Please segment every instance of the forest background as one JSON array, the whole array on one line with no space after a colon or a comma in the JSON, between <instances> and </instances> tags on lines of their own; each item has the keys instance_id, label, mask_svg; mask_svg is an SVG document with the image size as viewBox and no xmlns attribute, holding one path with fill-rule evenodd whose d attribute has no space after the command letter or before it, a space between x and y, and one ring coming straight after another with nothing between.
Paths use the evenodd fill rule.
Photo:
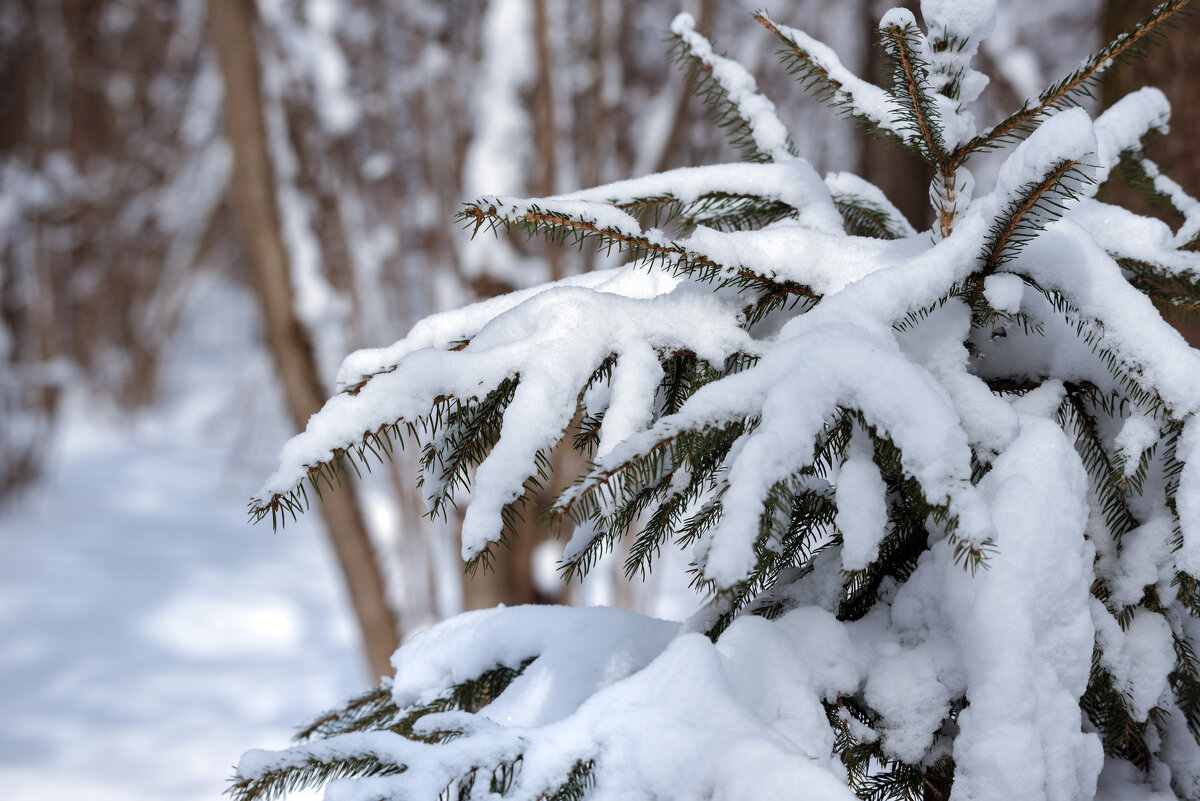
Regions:
<instances>
[{"instance_id":1,"label":"forest background","mask_svg":"<svg viewBox=\"0 0 1200 801\"><path fill-rule=\"evenodd\" d=\"M514 0L307 0L303 1L9 0L0 5L0 637L0 779L11 797L213 798L242 748L285 743L292 725L375 681L400 640L461 608L544 601L614 604L673 618L690 612L678 586L624 584L618 566L564 592L553 570L556 545L528 532L495 571L466 580L458 563L454 518L429 522L412 487L415 453L387 466L282 535L245 525L244 502L270 468L280 443L330 394L339 359L353 348L390 343L431 312L593 268L604 258L521 241L474 243L450 221L462 202L484 193L546 195L678 166L735 160L667 52L667 28L681 2ZM927 224L924 167L880 142L861 146L846 122L810 100L774 60L768 36L749 16L759 2L683 2L718 44L754 71L819 171L853 170L882 187L919 228ZM1069 69L1105 36L1127 28L1154 4L1129 0L1009 1L982 53L997 117ZM1191 193L1200 193L1200 111L1194 17L1149 60L1123 66L1108 76L1096 105L1145 84L1160 86L1173 101L1172 135L1152 143L1151 151ZM830 43L860 75L878 75L872 27L888 6L870 0L795 0L773 4L770 13Z\"/></svg>"}]
</instances>

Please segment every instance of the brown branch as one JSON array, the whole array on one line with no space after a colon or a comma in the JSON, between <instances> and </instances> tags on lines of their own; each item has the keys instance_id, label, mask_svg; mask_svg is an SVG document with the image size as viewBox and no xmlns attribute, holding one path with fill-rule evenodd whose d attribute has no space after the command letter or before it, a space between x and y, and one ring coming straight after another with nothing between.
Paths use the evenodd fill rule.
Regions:
<instances>
[{"instance_id":1,"label":"brown branch","mask_svg":"<svg viewBox=\"0 0 1200 801\"><path fill-rule=\"evenodd\" d=\"M939 178L942 183L944 201L938 210L939 216L939 230L943 240L949 237L953 230L956 204L953 202L956 198L955 174L956 170L952 160L945 160L939 167Z\"/></svg>"},{"instance_id":2,"label":"brown branch","mask_svg":"<svg viewBox=\"0 0 1200 801\"><path fill-rule=\"evenodd\" d=\"M984 269L971 277L976 281L968 300L970 306L974 307L982 294L985 278L995 272L999 264L999 259L1004 249L1015 233L1021 222L1028 213L1056 184L1068 172L1077 164L1079 160L1069 160L1064 162L1041 181L1032 193L1025 198L1008 220L988 255Z\"/></svg>"},{"instance_id":3,"label":"brown branch","mask_svg":"<svg viewBox=\"0 0 1200 801\"><path fill-rule=\"evenodd\" d=\"M663 257L677 256L688 263L710 268L715 272L727 271L724 266L702 255L677 246L671 246L654 243L643 237L632 236L612 229L602 228L593 223L560 215L534 211L530 211L516 217L515 221L536 224L540 223L582 232L581 236L595 234L611 240L632 251L645 250ZM822 296L806 286L790 281L778 282L745 268L737 268L733 271L738 277L779 287L788 294L797 295L819 301ZM486 211L476 205L463 210L462 215L473 219L477 226L483 223L485 217L502 220L493 205Z\"/></svg>"},{"instance_id":4,"label":"brown branch","mask_svg":"<svg viewBox=\"0 0 1200 801\"><path fill-rule=\"evenodd\" d=\"M1069 160L1064 162L1039 183L1035 191L1028 196L1018 207L1015 213L1002 231L989 256L986 268L988 274L994 271L998 263L999 256L1025 216L1059 180L1077 164L1079 160Z\"/></svg>"},{"instance_id":5,"label":"brown branch","mask_svg":"<svg viewBox=\"0 0 1200 801\"><path fill-rule=\"evenodd\" d=\"M980 134L961 146L950 155L951 162L959 165L969 153L989 144L997 139L1012 133L1060 102L1068 95L1082 86L1114 61L1127 53L1144 38L1189 4L1191 0L1170 0L1159 7L1162 11L1145 19L1126 34L1109 44L1098 58L1058 85L1035 106L1026 106L990 130Z\"/></svg>"},{"instance_id":6,"label":"brown branch","mask_svg":"<svg viewBox=\"0 0 1200 801\"><path fill-rule=\"evenodd\" d=\"M772 33L794 52L795 57L803 61L816 73L837 91L844 91L843 84L832 78L826 70L818 65L807 52L799 48L795 41L786 35L768 18L762 13L757 13L753 16L762 26Z\"/></svg>"},{"instance_id":7,"label":"brown branch","mask_svg":"<svg viewBox=\"0 0 1200 801\"><path fill-rule=\"evenodd\" d=\"M915 118L922 138L932 158L939 161L943 155L934 133L931 123L921 103L915 66L905 45L904 30L894 24L883 31L892 38L897 54L896 58L904 78L906 91L912 101Z\"/></svg>"}]
</instances>

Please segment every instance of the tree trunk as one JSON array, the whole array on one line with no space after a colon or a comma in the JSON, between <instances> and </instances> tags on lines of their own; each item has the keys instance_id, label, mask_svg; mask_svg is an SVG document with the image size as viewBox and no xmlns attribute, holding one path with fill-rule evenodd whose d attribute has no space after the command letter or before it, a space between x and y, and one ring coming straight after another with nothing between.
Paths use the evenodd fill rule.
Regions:
<instances>
[{"instance_id":1,"label":"tree trunk","mask_svg":"<svg viewBox=\"0 0 1200 801\"><path fill-rule=\"evenodd\" d=\"M259 64L254 36L254 8L252 0L212 0L209 17L209 34L224 78L226 132L235 157L230 192L242 246L265 319L268 340L284 391L287 407L297 430L303 429L309 417L321 407L324 397L309 336L295 315L286 252L282 238L273 171L262 109ZM363 638L368 667L373 678L391 673L389 659L399 644L398 620L387 602L384 581L369 538L353 486L347 476L339 490L326 493L319 506L344 577Z\"/></svg>"},{"instance_id":2,"label":"tree trunk","mask_svg":"<svg viewBox=\"0 0 1200 801\"><path fill-rule=\"evenodd\" d=\"M1108 107L1130 92L1145 86L1155 86L1165 93L1171 104L1170 134L1166 136L1148 137L1146 152L1173 179L1194 196L1200 195L1200 150L1195 146L1200 133L1200 104L1196 98L1195 77L1200 68L1200 50L1195 46L1200 34L1200 15L1184 15L1175 22L1179 29L1148 45L1149 57L1119 64L1105 72L1102 96L1103 106ZM1156 0L1107 0L1102 17L1102 40L1109 41L1132 27L1158 4ZM1164 214L1163 207L1150 201L1143 193L1118 180L1105 187L1103 198L1132 209L1140 214L1164 218L1174 226L1180 221L1177 215ZM1200 325L1168 308L1165 316L1195 346L1200 346Z\"/></svg>"}]
</instances>

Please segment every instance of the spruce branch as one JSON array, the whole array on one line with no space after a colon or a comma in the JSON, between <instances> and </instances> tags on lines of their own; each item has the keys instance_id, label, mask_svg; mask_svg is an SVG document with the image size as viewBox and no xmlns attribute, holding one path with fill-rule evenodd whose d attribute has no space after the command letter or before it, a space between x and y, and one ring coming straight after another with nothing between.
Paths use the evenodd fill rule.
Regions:
<instances>
[{"instance_id":1,"label":"spruce branch","mask_svg":"<svg viewBox=\"0 0 1200 801\"><path fill-rule=\"evenodd\" d=\"M578 760L568 774L565 782L552 792L544 793L537 801L582 801L595 785L595 760Z\"/></svg>"},{"instance_id":2,"label":"spruce branch","mask_svg":"<svg viewBox=\"0 0 1200 801\"><path fill-rule=\"evenodd\" d=\"M955 774L953 758L943 756L931 765L913 765L894 759L887 754L875 729L878 724L878 716L857 698L840 695L835 701L823 701L824 710L835 739L834 748L846 770L851 790L860 798L870 801L947 801ZM954 722L966 701L961 700L952 705L949 722Z\"/></svg>"},{"instance_id":3,"label":"spruce branch","mask_svg":"<svg viewBox=\"0 0 1200 801\"><path fill-rule=\"evenodd\" d=\"M1026 284L1034 289L1044 297L1052 310L1061 315L1083 343L1087 345L1097 357L1109 376L1116 382L1123 394L1123 400L1139 408L1145 415L1156 418L1167 418L1166 424L1170 424L1170 411L1158 391L1152 386L1146 386L1138 371L1129 369L1116 352L1102 344L1104 329L1102 322L1088 317L1081 313L1060 291L1047 289L1028 277L1023 277ZM1091 394L1090 401L1099 404L1108 403L1103 395ZM1085 389L1095 386L1086 382L1076 382Z\"/></svg>"},{"instance_id":4,"label":"spruce branch","mask_svg":"<svg viewBox=\"0 0 1200 801\"><path fill-rule=\"evenodd\" d=\"M579 215L545 209L535 204L517 208L515 213L505 213L502 201L484 199L466 205L457 218L477 233L482 228L510 230L513 225L523 230L530 236L543 236L561 243L569 237L578 246L595 237L607 252L616 251L648 265L662 265L676 274L684 274L703 282L716 282L722 287L765 289L781 288L785 293L819 301L821 296L809 287L793 282L781 282L744 267L731 268L721 265L708 256L667 239L604 225Z\"/></svg>"},{"instance_id":5,"label":"spruce branch","mask_svg":"<svg viewBox=\"0 0 1200 801\"><path fill-rule=\"evenodd\" d=\"M870 129L891 135L903 143L905 123L895 118L891 111L892 98L885 90L856 76L844 67L829 47L799 31L771 20L764 11L757 11L753 17L777 38L782 45L779 54L788 70L817 99L832 106L844 115L859 120Z\"/></svg>"},{"instance_id":6,"label":"spruce branch","mask_svg":"<svg viewBox=\"0 0 1200 801\"><path fill-rule=\"evenodd\" d=\"M365 755L346 758L334 758L312 755L302 765L291 765L270 770L254 778L233 777L231 786L224 792L235 801L273 801L302 790L316 788L338 779L396 775L405 771L407 766L387 762L375 756Z\"/></svg>"},{"instance_id":7,"label":"spruce branch","mask_svg":"<svg viewBox=\"0 0 1200 801\"><path fill-rule=\"evenodd\" d=\"M1006 204L992 223L980 257L982 267L968 279L969 289L968 303L974 308L979 304L983 295L985 280L1000 267L1012 259L1051 222L1061 217L1070 202L1078 197L1080 186L1091 180L1081 169L1079 159L1061 159L1047 166L1040 177L1023 185Z\"/></svg>"},{"instance_id":8,"label":"spruce branch","mask_svg":"<svg viewBox=\"0 0 1200 801\"><path fill-rule=\"evenodd\" d=\"M1173 17L1182 12L1190 5L1191 0L1166 0L1130 30L1114 39L1075 70L1042 92L1036 102L1028 102L1006 119L959 147L950 157L956 163L960 163L973 151L997 146L998 142L1031 130L1031 124L1049 111L1072 104L1077 93L1090 94L1092 84L1103 71L1124 58L1142 55L1141 47L1171 23Z\"/></svg>"},{"instance_id":9,"label":"spruce branch","mask_svg":"<svg viewBox=\"0 0 1200 801\"><path fill-rule=\"evenodd\" d=\"M656 550L671 535L666 526L674 526L683 510L711 484L729 452L747 429L746 421L734 421L725 426L683 432L658 442L645 453L603 470L594 469L577 484L562 493L551 510L555 517L569 516L579 525L599 526L598 534L581 549L564 557L560 570L567 581L586 574L599 558L634 526L646 510L656 504L656 509L639 535L626 566L629 576L643 567L642 558ZM689 479L682 488L669 492L675 474L682 471Z\"/></svg>"},{"instance_id":10,"label":"spruce branch","mask_svg":"<svg viewBox=\"0 0 1200 801\"><path fill-rule=\"evenodd\" d=\"M430 702L413 706L401 707L394 702L391 682L387 682L353 699L341 708L324 713L298 731L294 738L298 742L306 742L316 738L325 739L343 734L371 730L387 730L411 739L422 739L414 735L414 724L425 715L454 710L476 712L497 698L535 659L530 656L513 666L497 665L482 672L474 678L458 683L442 696Z\"/></svg>"},{"instance_id":11,"label":"spruce branch","mask_svg":"<svg viewBox=\"0 0 1200 801\"><path fill-rule=\"evenodd\" d=\"M672 195L653 196L626 202L614 201L615 207L656 228L664 228L673 223L682 235L702 225L720 231L759 229L777 220L795 217L798 210L783 201L751 195L721 191L704 193L692 201L684 201Z\"/></svg>"},{"instance_id":12,"label":"spruce branch","mask_svg":"<svg viewBox=\"0 0 1200 801\"><path fill-rule=\"evenodd\" d=\"M306 477L287 492L277 492L265 497L252 498L248 505L248 514L252 523L258 523L270 515L273 531L285 527L289 515L293 521L310 507L309 487L319 499L325 490L334 491L341 486L343 475L348 476L351 470L360 478L363 470L371 471L373 463L393 458L396 446L402 448L406 438L417 439L419 429L431 426L440 406L451 401L447 396L434 399L434 411L428 416L413 422L399 418L374 430L364 432L360 440L334 448L329 458L306 466Z\"/></svg>"},{"instance_id":13,"label":"spruce branch","mask_svg":"<svg viewBox=\"0 0 1200 801\"><path fill-rule=\"evenodd\" d=\"M768 495L761 515L758 540L756 544L757 564L747 580L733 588L715 593L726 609L705 632L714 642L739 615L746 613L757 614L770 608L761 604L767 594L778 587L785 572L805 565L814 556L832 525L836 510L826 486L820 489L809 486L804 480L778 482Z\"/></svg>"},{"instance_id":14,"label":"spruce branch","mask_svg":"<svg viewBox=\"0 0 1200 801\"><path fill-rule=\"evenodd\" d=\"M1192 273L1178 273L1141 260L1117 257L1116 261L1128 274L1130 284L1145 294L1163 310L1174 310L1184 319L1194 322L1200 320L1200 280Z\"/></svg>"},{"instance_id":15,"label":"spruce branch","mask_svg":"<svg viewBox=\"0 0 1200 801\"><path fill-rule=\"evenodd\" d=\"M672 59L688 69L695 91L713 111L719 127L725 130L730 142L746 161L757 162L780 161L796 157L798 153L776 111L773 103L757 91L755 79L742 65L715 52L710 41L694 30L694 20L688 14L680 14L672 24L673 44L671 50Z\"/></svg>"},{"instance_id":16,"label":"spruce branch","mask_svg":"<svg viewBox=\"0 0 1200 801\"><path fill-rule=\"evenodd\" d=\"M1082 462L1092 481L1094 489L1100 501L1106 526L1115 541L1119 543L1124 535L1136 528L1139 524L1129 508L1128 501L1133 494L1140 494L1141 483L1128 481L1121 466L1109 454L1101 435L1096 413L1120 414L1115 404L1121 403L1120 397L1104 396L1094 387L1071 383L1066 383L1067 394L1058 412L1059 423L1068 431L1073 431Z\"/></svg>"},{"instance_id":17,"label":"spruce branch","mask_svg":"<svg viewBox=\"0 0 1200 801\"><path fill-rule=\"evenodd\" d=\"M890 240L897 239L910 235L911 227L903 217L898 217L894 210L881 207L864 198L843 194L833 196L833 202L843 218L846 232L851 235Z\"/></svg>"},{"instance_id":18,"label":"spruce branch","mask_svg":"<svg viewBox=\"0 0 1200 801\"><path fill-rule=\"evenodd\" d=\"M990 275L1000 266L1010 260L1050 222L1062 216L1066 209L1065 204L1078 196L1077 186L1088 181L1087 175L1077 168L1081 162L1074 159L1065 159L1050 165L1040 179L1025 184L1017 196L1010 201L993 223L981 257L984 262L983 276Z\"/></svg>"},{"instance_id":19,"label":"spruce branch","mask_svg":"<svg viewBox=\"0 0 1200 801\"><path fill-rule=\"evenodd\" d=\"M426 488L430 516L444 515L446 503L451 502L455 488L468 489L470 482L470 471L481 463L499 438L504 412L513 399L520 379L518 374L503 381L480 400L455 398L451 403L443 431L436 439L426 445L420 461L421 471L417 484Z\"/></svg>"},{"instance_id":20,"label":"spruce branch","mask_svg":"<svg viewBox=\"0 0 1200 801\"><path fill-rule=\"evenodd\" d=\"M1183 218L1174 240L1181 250L1192 252L1200 250L1200 201L1193 197L1178 183L1165 173L1157 163L1140 153L1133 158L1122 158L1128 183L1133 187L1140 190L1154 202L1169 209Z\"/></svg>"},{"instance_id":21,"label":"spruce branch","mask_svg":"<svg viewBox=\"0 0 1200 801\"><path fill-rule=\"evenodd\" d=\"M923 33L912 23L904 25L890 24L880 30L883 49L890 63L894 84L891 94L899 117L911 127L912 135L903 138L930 166L939 166L945 158L945 144L940 117L934 100L929 78L929 67L922 55Z\"/></svg>"},{"instance_id":22,"label":"spruce branch","mask_svg":"<svg viewBox=\"0 0 1200 801\"><path fill-rule=\"evenodd\" d=\"M306 744L357 732L386 731L421 742L438 743L453 739L453 733L441 732L414 734L415 726L424 716L454 710L475 713L497 698L535 659L530 656L515 666L499 665L482 672L476 677L457 684L435 701L402 708L394 702L391 683L386 683L351 700L340 709L324 713L294 735L301 755ZM248 777L235 776L226 792L236 801L270 801L300 790L319 787L336 779L397 775L407 770L408 766L385 760L374 754L363 753L340 757L311 755Z\"/></svg>"}]
</instances>

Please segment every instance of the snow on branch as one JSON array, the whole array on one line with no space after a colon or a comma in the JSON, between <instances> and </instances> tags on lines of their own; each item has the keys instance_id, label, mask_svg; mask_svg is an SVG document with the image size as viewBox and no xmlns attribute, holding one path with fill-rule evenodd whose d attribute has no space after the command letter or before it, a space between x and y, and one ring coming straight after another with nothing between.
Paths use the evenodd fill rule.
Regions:
<instances>
[{"instance_id":1,"label":"snow on branch","mask_svg":"<svg viewBox=\"0 0 1200 801\"><path fill-rule=\"evenodd\" d=\"M1041 93L1035 102L1026 102L1020 109L990 129L979 134L960 147L955 154L958 160L974 150L994 147L998 141L1029 132L1033 123L1051 111L1071 105L1078 94L1089 94L1096 78L1120 59L1142 54L1142 46L1150 41L1171 23L1172 19L1190 5L1191 0L1169 0L1162 3L1129 31L1121 35L1085 61L1081 66Z\"/></svg>"},{"instance_id":2,"label":"snow on branch","mask_svg":"<svg viewBox=\"0 0 1200 801\"><path fill-rule=\"evenodd\" d=\"M420 426L431 434L449 425L460 439L450 441L447 453L436 457L442 479L432 483L430 501L437 510L460 479L466 464L476 468L472 500L464 523L463 552L468 560L483 553L507 528L505 509L522 497L526 479L537 474L538 454L556 445L575 413L578 394L604 360L616 353L617 364L640 357L647 347L669 353L684 350L719 365L733 352L755 352L758 347L737 324L728 307L741 307L739 300L680 290L649 298L630 298L569 285L535 294L508 313L493 318L461 349L450 351L429 347L409 352L388 372L377 374L354 394L336 395L283 450L280 470L269 479L253 503L261 514L275 513L284 499L297 506L307 498L296 494L307 479L315 490L318 476L331 470L356 447L360 461L366 462L365 448L378 441L376 432L413 437ZM472 448L478 441L452 426L464 420L464 403L495 401L499 390L504 422L483 423L476 415L474 434L491 429L496 437L489 448ZM657 384L630 373L627 380L638 388L626 403L633 420L646 415L637 407L650 407ZM594 333L586 339L575 336L578 330ZM627 373L614 376L620 388ZM408 432L399 431L400 423L408 423ZM608 425L619 426L617 413Z\"/></svg>"},{"instance_id":3,"label":"snow on branch","mask_svg":"<svg viewBox=\"0 0 1200 801\"><path fill-rule=\"evenodd\" d=\"M858 77L845 67L832 49L803 32L771 20L764 12L757 12L754 18L778 38L783 46L780 53L790 71L819 98L833 105L849 116L861 119L882 131L893 134L902 141L906 141L908 126L894 108L894 98L883 89Z\"/></svg>"},{"instance_id":4,"label":"snow on branch","mask_svg":"<svg viewBox=\"0 0 1200 801\"><path fill-rule=\"evenodd\" d=\"M557 198L531 199L496 197L483 199L467 205L459 217L476 232L483 227L508 230L515 225L532 236L545 236L563 242L569 238L577 246L594 238L606 252L616 251L646 265L666 267L678 275L686 275L703 282L714 282L722 286L762 289L777 285L788 294L814 300L820 299L819 292L794 279L779 275L779 269L760 273L744 264L749 260L739 259L729 264L721 263L728 256L738 257L722 244L725 240L711 235L717 233L701 228L688 238L675 241L656 228L643 232L635 218L610 204ZM749 232L765 236L767 232Z\"/></svg>"},{"instance_id":5,"label":"snow on branch","mask_svg":"<svg viewBox=\"0 0 1200 801\"><path fill-rule=\"evenodd\" d=\"M771 101L757 91L757 84L752 74L737 62L716 54L710 41L695 31L695 20L690 14L680 13L672 22L671 31L678 45L677 59L693 65L693 74L699 81L697 91L717 113L719 125L726 130L733 144L747 161L786 161L798 154Z\"/></svg>"},{"instance_id":6,"label":"snow on branch","mask_svg":"<svg viewBox=\"0 0 1200 801\"><path fill-rule=\"evenodd\" d=\"M886 239L899 239L917 235L916 231L911 224L878 187L853 173L840 172L827 175L824 180L830 191L834 204L842 215L848 231L853 234Z\"/></svg>"},{"instance_id":7,"label":"snow on branch","mask_svg":"<svg viewBox=\"0 0 1200 801\"><path fill-rule=\"evenodd\" d=\"M1103 183L1125 154L1142 152L1142 139L1152 131L1166 133L1170 112L1169 103L1161 91L1152 87L1145 87L1123 97L1103 112L1095 121L1099 167L1096 179L1097 186Z\"/></svg>"},{"instance_id":8,"label":"snow on branch","mask_svg":"<svg viewBox=\"0 0 1200 801\"><path fill-rule=\"evenodd\" d=\"M1090 119L1080 108L1057 115L1046 122L1028 139L1021 143L1002 165L995 190L982 203L999 208L992 216L991 230L983 252L985 276L1011 259L1050 222L1059 218L1082 193L1082 187L1092 183L1095 167L1087 163L1088 158L1096 159L1097 141Z\"/></svg>"},{"instance_id":9,"label":"snow on branch","mask_svg":"<svg viewBox=\"0 0 1200 801\"><path fill-rule=\"evenodd\" d=\"M1173 0L996 128L977 135L968 107L985 84L970 62L996 15L992 0L922 0L927 35L906 10L886 13L880 31L894 70L890 92L856 78L822 43L757 14L784 45L783 58L819 95L926 157L936 229L917 233L879 188L844 172L820 178L792 145L748 72L714 53L686 15L673 30L755 163L679 169L547 198L482 197L458 218L469 230L517 231L577 245L590 242L629 257L624 267L560 281L429 318L398 343L347 358L336 395L283 450L280 467L251 504L255 517L301 511L307 492L409 439L420 444L424 498L434 514L470 490L462 526L463 558L484 565L563 439L588 460L585 474L552 501L551 521L575 524L559 567L566 579L582 576L621 542L629 577L645 577L670 547L688 551L697 610L681 625L608 609L504 608L460 616L419 635L396 652L396 680L314 720L294 748L246 755L230 792L249 801L335 780L330 798L759 798L804 792L823 801L928 797L1040 799L1138 798L1200 786L1200 662L1196 645L1200 591L1200 355L1163 319L1154 301L1200 311L1200 205L1140 155L1143 136L1166 125L1168 108L1156 90L1135 92L1093 121L1082 108L1061 108L1107 66L1134 49L1186 5ZM1094 199L1095 188L1124 159L1185 215L1180 230ZM967 163L974 150L1008 145L1016 132L1029 133L1008 152L993 188L977 195Z\"/></svg>"},{"instance_id":10,"label":"snow on branch","mask_svg":"<svg viewBox=\"0 0 1200 801\"><path fill-rule=\"evenodd\" d=\"M903 9L893 9L881 20L880 29L884 50L891 65L895 90L893 95L898 114L906 122L905 140L914 144L921 156L930 164L938 164L944 157L946 148L941 119L930 83L928 44L911 13Z\"/></svg>"},{"instance_id":11,"label":"snow on branch","mask_svg":"<svg viewBox=\"0 0 1200 801\"><path fill-rule=\"evenodd\" d=\"M679 210L674 214L690 219L691 225L700 224L710 225L712 210L723 211L721 201L741 202L749 207L782 204L790 210L786 216L794 217L811 226L833 232L840 230L842 222L833 207L828 189L806 160L796 158L777 164L726 164L681 168L634 179L625 180L556 196L552 200L610 204L625 212L634 213L644 207L674 204ZM752 225L741 225L736 228L761 227Z\"/></svg>"}]
</instances>

